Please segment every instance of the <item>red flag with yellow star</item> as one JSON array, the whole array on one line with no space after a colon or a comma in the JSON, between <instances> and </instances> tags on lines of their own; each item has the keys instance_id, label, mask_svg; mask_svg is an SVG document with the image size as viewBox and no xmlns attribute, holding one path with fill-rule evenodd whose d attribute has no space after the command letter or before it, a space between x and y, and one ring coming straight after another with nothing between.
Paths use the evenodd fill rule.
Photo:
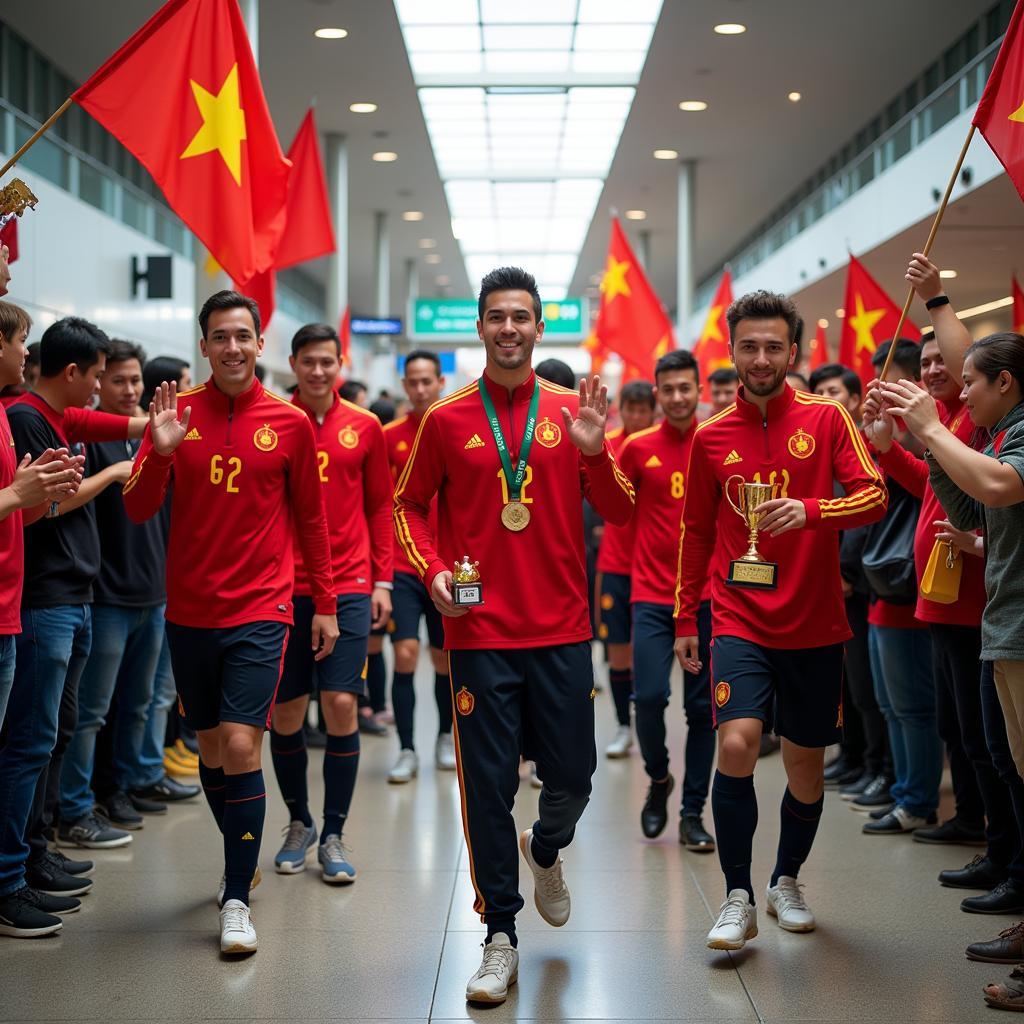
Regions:
<instances>
[{"instance_id":1,"label":"red flag with yellow star","mask_svg":"<svg viewBox=\"0 0 1024 1024\"><path fill-rule=\"evenodd\" d=\"M634 375L651 379L654 364L661 356L676 346L670 321L629 244L618 218L613 218L610 243L605 272L600 286L601 302L593 333L603 350L619 354L625 365L624 380Z\"/></svg>"},{"instance_id":2,"label":"red flag with yellow star","mask_svg":"<svg viewBox=\"0 0 1024 1024\"><path fill-rule=\"evenodd\" d=\"M844 313L839 346L839 362L857 372L865 385L878 375L871 361L876 350L883 342L891 338L900 318L901 310L871 276L862 264L851 254L848 272ZM901 336L917 342L922 334L908 318L902 327Z\"/></svg>"},{"instance_id":3,"label":"red flag with yellow star","mask_svg":"<svg viewBox=\"0 0 1024 1024\"><path fill-rule=\"evenodd\" d=\"M729 331L725 313L733 301L730 270L726 267L708 312L702 332L693 349L693 354L698 363L700 381L703 388L710 374L718 369L732 367L733 361L729 352Z\"/></svg>"},{"instance_id":4,"label":"red flag with yellow star","mask_svg":"<svg viewBox=\"0 0 1024 1024\"><path fill-rule=\"evenodd\" d=\"M1024 335L1024 295L1014 274L1012 281L1012 289L1013 331Z\"/></svg>"},{"instance_id":5,"label":"red flag with yellow star","mask_svg":"<svg viewBox=\"0 0 1024 1024\"><path fill-rule=\"evenodd\" d=\"M1024 31L1021 24L1024 19L1024 2L1018 1L972 122L983 135L1016 187L1020 196L1024 199Z\"/></svg>"},{"instance_id":6,"label":"red flag with yellow star","mask_svg":"<svg viewBox=\"0 0 1024 1024\"><path fill-rule=\"evenodd\" d=\"M290 164L283 155L269 113L237 0L168 0L72 97L137 157L155 179L174 211L207 247L219 265L236 280L245 281L271 266L284 225L286 196Z\"/></svg>"},{"instance_id":7,"label":"red flag with yellow star","mask_svg":"<svg viewBox=\"0 0 1024 1024\"><path fill-rule=\"evenodd\" d=\"M816 333L809 343L808 362L807 360L808 371L811 372L829 363L829 357L827 343L826 329L822 321L818 321Z\"/></svg>"}]
</instances>

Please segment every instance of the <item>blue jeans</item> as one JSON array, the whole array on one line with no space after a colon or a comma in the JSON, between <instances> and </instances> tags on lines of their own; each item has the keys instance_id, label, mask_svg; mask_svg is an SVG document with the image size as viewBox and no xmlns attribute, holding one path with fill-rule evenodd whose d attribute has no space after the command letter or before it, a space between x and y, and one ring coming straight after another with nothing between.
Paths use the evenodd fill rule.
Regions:
<instances>
[{"instance_id":1,"label":"blue jeans","mask_svg":"<svg viewBox=\"0 0 1024 1024\"><path fill-rule=\"evenodd\" d=\"M118 699L113 739L115 773L119 789L130 788L138 774L138 757L146 727L156 669L164 634L164 605L141 609L96 604L92 606L93 644L78 688L78 724L73 738L65 754L60 782L60 813L63 821L74 822L92 810L96 798L91 787L98 731L103 727L116 689Z\"/></svg>"},{"instance_id":2,"label":"blue jeans","mask_svg":"<svg viewBox=\"0 0 1024 1024\"><path fill-rule=\"evenodd\" d=\"M24 869L29 847L25 841L25 834L37 789L57 740L58 714L66 682L77 679L87 659L91 642L91 618L89 605L74 605L40 609L22 609L22 632L16 640L16 668L7 711L7 743L0 751L0 898L24 886Z\"/></svg>"},{"instance_id":3,"label":"blue jeans","mask_svg":"<svg viewBox=\"0 0 1024 1024\"><path fill-rule=\"evenodd\" d=\"M13 682L14 676L16 656L16 643L14 635L0 636L0 727L2 727Z\"/></svg>"},{"instance_id":4,"label":"blue jeans","mask_svg":"<svg viewBox=\"0 0 1024 1024\"><path fill-rule=\"evenodd\" d=\"M869 630L869 646L876 698L888 727L896 783L892 789L894 801L912 815L926 818L937 810L944 757L943 745L937 730L935 692L930 634L926 629L908 629L870 625Z\"/></svg>"},{"instance_id":5,"label":"blue jeans","mask_svg":"<svg viewBox=\"0 0 1024 1024\"><path fill-rule=\"evenodd\" d=\"M137 760L137 774L129 784L129 789L142 789L160 782L165 774L163 754L169 712L176 702L176 692L168 643L164 632L154 680L152 697L147 713L147 720Z\"/></svg>"}]
</instances>

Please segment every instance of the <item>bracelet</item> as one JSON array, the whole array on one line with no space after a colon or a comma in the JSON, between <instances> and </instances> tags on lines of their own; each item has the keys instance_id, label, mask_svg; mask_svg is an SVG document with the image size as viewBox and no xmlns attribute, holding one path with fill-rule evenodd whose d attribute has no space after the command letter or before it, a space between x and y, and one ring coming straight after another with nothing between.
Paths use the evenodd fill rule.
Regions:
<instances>
[{"instance_id":1,"label":"bracelet","mask_svg":"<svg viewBox=\"0 0 1024 1024\"><path fill-rule=\"evenodd\" d=\"M941 294L930 299L925 302L926 309L930 311L945 305L950 304L950 299L945 294Z\"/></svg>"},{"instance_id":2,"label":"bracelet","mask_svg":"<svg viewBox=\"0 0 1024 1024\"><path fill-rule=\"evenodd\" d=\"M392 581L375 581L373 585L375 588L384 589L389 591L393 591L394 587Z\"/></svg>"}]
</instances>

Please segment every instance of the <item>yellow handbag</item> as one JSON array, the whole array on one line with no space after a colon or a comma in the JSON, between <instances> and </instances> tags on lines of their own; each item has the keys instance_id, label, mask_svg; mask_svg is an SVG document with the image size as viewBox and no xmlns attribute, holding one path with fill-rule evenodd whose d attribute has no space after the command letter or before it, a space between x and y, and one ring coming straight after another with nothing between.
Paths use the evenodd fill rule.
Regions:
<instances>
[{"instance_id":1,"label":"yellow handbag","mask_svg":"<svg viewBox=\"0 0 1024 1024\"><path fill-rule=\"evenodd\" d=\"M922 577L920 588L920 595L930 601L941 604L951 604L957 602L963 566L959 549L951 542L937 540L934 545Z\"/></svg>"}]
</instances>

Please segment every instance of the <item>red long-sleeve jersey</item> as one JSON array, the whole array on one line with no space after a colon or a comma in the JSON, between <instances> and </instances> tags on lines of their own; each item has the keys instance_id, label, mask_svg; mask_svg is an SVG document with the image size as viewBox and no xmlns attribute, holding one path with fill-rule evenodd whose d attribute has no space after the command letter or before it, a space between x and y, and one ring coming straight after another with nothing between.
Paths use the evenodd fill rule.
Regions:
<instances>
[{"instance_id":1,"label":"red long-sleeve jersey","mask_svg":"<svg viewBox=\"0 0 1024 1024\"><path fill-rule=\"evenodd\" d=\"M411 413L387 424L384 428L388 459L393 484L396 488L398 482L409 460L422 417ZM396 539L393 545L394 557L394 572L416 575L401 544ZM432 536L436 536L436 500L431 503L430 526Z\"/></svg>"},{"instance_id":2,"label":"red long-sleeve jersey","mask_svg":"<svg viewBox=\"0 0 1024 1024\"><path fill-rule=\"evenodd\" d=\"M603 529L596 564L597 572L630 575L635 541L636 519L635 514L625 525L619 525L605 522ZM606 440L614 457L618 459L623 446L631 435L627 435L621 426L607 433Z\"/></svg>"},{"instance_id":3,"label":"red long-sleeve jersey","mask_svg":"<svg viewBox=\"0 0 1024 1024\"><path fill-rule=\"evenodd\" d=\"M566 434L560 408L578 409L577 393L541 380L537 426L520 498L531 512L531 522L519 533L508 531L499 518L508 498L508 486L476 382L433 405L423 417L410 459L395 494L395 521L398 538L411 564L429 589L437 574L452 567L462 554L479 563L484 602L464 616L445 620L445 649L526 648L574 642L591 638L583 530L581 493L611 523L625 523L633 512L633 490L607 448L593 457L582 456ZM535 379L534 375L511 393L484 376L514 466L517 462ZM430 504L436 493L438 505L437 544L429 526Z\"/></svg>"},{"instance_id":4,"label":"red long-sleeve jersey","mask_svg":"<svg viewBox=\"0 0 1024 1024\"><path fill-rule=\"evenodd\" d=\"M257 379L245 393L230 399L211 381L178 395L179 415L191 408L188 434L169 458L156 453L148 430L136 457L134 472L124 488L125 509L134 521L143 522L161 507L172 476L174 488L168 549L167 619L176 624L198 628L225 628L256 621L292 622L291 599L294 585L293 530L299 540L318 614L336 613L328 533L313 430L306 415L291 402L265 390Z\"/></svg>"},{"instance_id":5,"label":"red long-sleeve jersey","mask_svg":"<svg viewBox=\"0 0 1024 1024\"><path fill-rule=\"evenodd\" d=\"M334 589L339 594L370 594L374 583L392 581L393 568L392 486L382 426L374 414L337 396L322 424L317 421L316 414L295 395L294 402L310 419L316 438L319 477L323 490L330 543ZM304 566L300 536L294 538L295 594L311 595L310 581Z\"/></svg>"},{"instance_id":6,"label":"red long-sleeve jersey","mask_svg":"<svg viewBox=\"0 0 1024 1024\"><path fill-rule=\"evenodd\" d=\"M676 607L676 636L697 636L696 612L709 566L712 574L713 635L734 635L770 648L808 648L841 642L852 636L845 614L838 555L838 531L878 521L884 514L888 498L882 479L847 411L836 401L792 390L787 384L783 393L770 401L764 418L757 406L745 399L742 386L735 403L697 427L692 444L683 513ZM800 498L807 514L806 528L774 537L760 533L757 546L765 560L778 563L778 587L772 591L725 585L729 562L743 555L749 543L746 523L729 505L722 491L728 478L736 473L748 482L778 483L781 497ZM844 488L845 497L833 498L835 480ZM735 501L735 482L729 491Z\"/></svg>"}]
</instances>

